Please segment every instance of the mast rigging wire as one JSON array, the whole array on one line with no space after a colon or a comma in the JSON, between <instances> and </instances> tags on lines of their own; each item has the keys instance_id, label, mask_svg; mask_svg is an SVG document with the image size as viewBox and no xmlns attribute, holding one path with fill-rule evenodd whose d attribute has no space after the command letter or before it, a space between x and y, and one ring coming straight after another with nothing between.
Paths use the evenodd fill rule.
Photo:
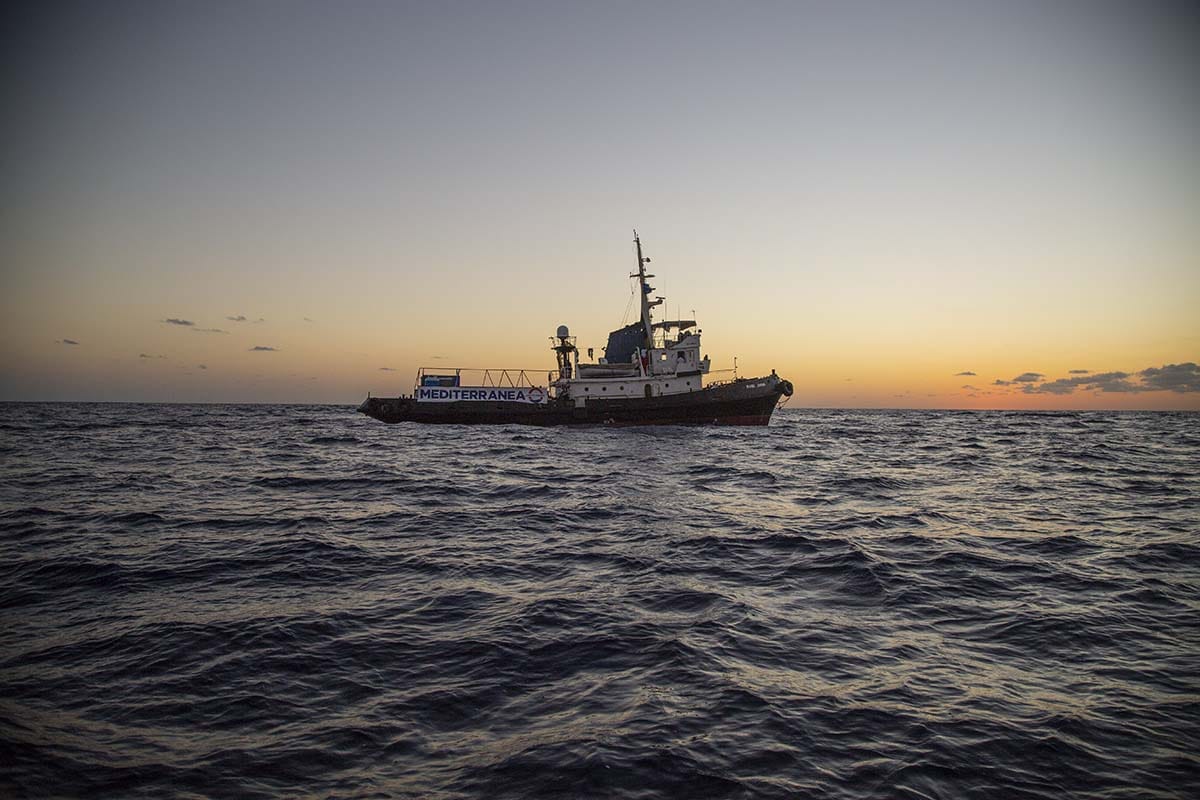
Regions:
<instances>
[{"instance_id":1,"label":"mast rigging wire","mask_svg":"<svg viewBox=\"0 0 1200 800\"><path fill-rule=\"evenodd\" d=\"M619 328L623 328L627 323L628 316L632 306L632 302L636 293L636 290L631 290L627 305L623 314Z\"/></svg>"}]
</instances>

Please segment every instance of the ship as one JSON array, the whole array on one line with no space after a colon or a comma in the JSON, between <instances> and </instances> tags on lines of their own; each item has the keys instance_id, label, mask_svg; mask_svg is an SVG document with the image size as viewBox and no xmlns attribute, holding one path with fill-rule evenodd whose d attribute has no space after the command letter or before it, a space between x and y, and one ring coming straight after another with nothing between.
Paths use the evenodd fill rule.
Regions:
<instances>
[{"instance_id":1,"label":"ship","mask_svg":"<svg viewBox=\"0 0 1200 800\"><path fill-rule=\"evenodd\" d=\"M549 340L556 359L556 370L449 368L418 368L412 394L395 397L368 397L356 410L383 423L574 425L767 425L778 405L793 395L793 384L776 373L754 378L738 377L735 366L732 377L714 380L709 357L701 352L701 332L694 319L654 320L654 310L666 300L655 293L640 239L634 230L637 270L628 276L636 282L634 291L640 300L640 318L610 333L602 357L581 363L577 340L563 324ZM587 348L588 360L594 357L594 348Z\"/></svg>"}]
</instances>

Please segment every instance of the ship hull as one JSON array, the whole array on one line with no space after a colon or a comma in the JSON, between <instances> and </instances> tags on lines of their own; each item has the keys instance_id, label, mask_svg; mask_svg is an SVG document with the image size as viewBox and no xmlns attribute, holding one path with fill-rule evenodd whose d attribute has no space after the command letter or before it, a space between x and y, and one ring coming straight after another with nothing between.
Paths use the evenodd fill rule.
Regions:
<instances>
[{"instance_id":1,"label":"ship hull","mask_svg":"<svg viewBox=\"0 0 1200 800\"><path fill-rule=\"evenodd\" d=\"M436 424L519 424L543 426L576 425L767 425L780 397L791 394L791 384L773 375L765 378L745 379L708 387L700 391L648 398L588 399L581 403L571 399L553 399L544 404L475 401L443 403L417 402L411 398L370 398L359 407L360 412L385 423L414 422Z\"/></svg>"}]
</instances>

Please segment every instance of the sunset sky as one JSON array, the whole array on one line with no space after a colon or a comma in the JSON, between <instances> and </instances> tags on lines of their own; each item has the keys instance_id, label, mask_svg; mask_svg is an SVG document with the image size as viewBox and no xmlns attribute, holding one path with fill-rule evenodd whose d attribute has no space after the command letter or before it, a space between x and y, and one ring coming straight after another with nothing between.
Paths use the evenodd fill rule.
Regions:
<instances>
[{"instance_id":1,"label":"sunset sky","mask_svg":"<svg viewBox=\"0 0 1200 800\"><path fill-rule=\"evenodd\" d=\"M548 337L565 322L584 347L601 347L629 301L633 227L641 234L669 314L697 315L713 366L752 375L776 370L797 385L791 406L1200 409L1200 5L1177 2L343 3L292 2L31 4L6 14L0 295L0 400L359 402L364 395L409 391L417 366L553 367Z\"/></svg>"}]
</instances>

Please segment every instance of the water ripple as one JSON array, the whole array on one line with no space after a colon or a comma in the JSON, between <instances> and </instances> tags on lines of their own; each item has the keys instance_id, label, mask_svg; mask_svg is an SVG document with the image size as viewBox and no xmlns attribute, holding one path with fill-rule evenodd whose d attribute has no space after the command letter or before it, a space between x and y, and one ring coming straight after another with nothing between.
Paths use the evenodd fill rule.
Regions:
<instances>
[{"instance_id":1,"label":"water ripple","mask_svg":"<svg viewBox=\"0 0 1200 800\"><path fill-rule=\"evenodd\" d=\"M0 796L474 797L1189 798L1200 794L1200 439L1195 414L782 411L767 429L555 429L383 426L340 407L11 404L0 406Z\"/></svg>"}]
</instances>

